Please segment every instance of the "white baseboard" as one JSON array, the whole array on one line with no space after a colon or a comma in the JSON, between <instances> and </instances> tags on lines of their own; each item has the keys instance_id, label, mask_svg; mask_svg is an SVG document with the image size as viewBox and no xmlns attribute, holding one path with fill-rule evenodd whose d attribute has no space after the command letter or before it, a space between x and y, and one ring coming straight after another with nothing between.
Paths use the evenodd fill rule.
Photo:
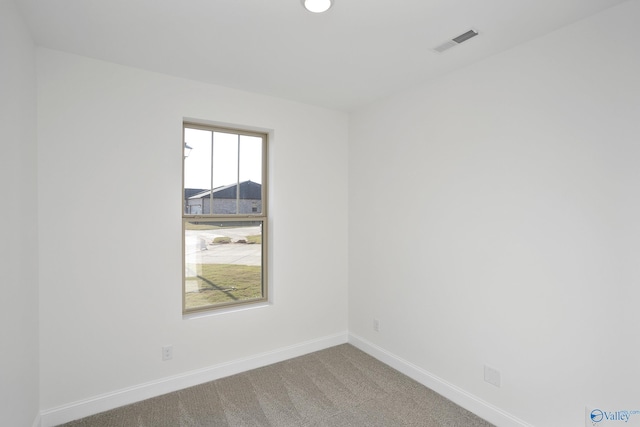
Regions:
<instances>
[{"instance_id":1,"label":"white baseboard","mask_svg":"<svg viewBox=\"0 0 640 427\"><path fill-rule=\"evenodd\" d=\"M42 411L33 427L51 427L129 404L214 380L293 358L348 342L348 336L346 332L297 344L222 364L196 370L123 389L86 399L62 406Z\"/></svg>"},{"instance_id":2,"label":"white baseboard","mask_svg":"<svg viewBox=\"0 0 640 427\"><path fill-rule=\"evenodd\" d=\"M40 427L42 426L41 422L41 418L40 414L37 414L32 425L32 427Z\"/></svg>"},{"instance_id":3,"label":"white baseboard","mask_svg":"<svg viewBox=\"0 0 640 427\"><path fill-rule=\"evenodd\" d=\"M415 365L389 352L354 334L349 334L348 342L368 354L399 371L471 412L491 423L500 427L534 427L524 421L486 402L450 383Z\"/></svg>"}]
</instances>

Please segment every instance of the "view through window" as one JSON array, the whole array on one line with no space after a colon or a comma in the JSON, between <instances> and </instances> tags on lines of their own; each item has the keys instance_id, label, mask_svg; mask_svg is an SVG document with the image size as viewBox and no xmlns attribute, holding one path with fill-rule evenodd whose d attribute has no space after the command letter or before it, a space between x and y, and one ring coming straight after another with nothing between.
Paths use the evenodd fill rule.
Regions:
<instances>
[{"instance_id":1,"label":"view through window","mask_svg":"<svg viewBox=\"0 0 640 427\"><path fill-rule=\"evenodd\" d=\"M266 201L266 163L267 135L242 130L221 128L192 123L184 123L183 130L184 151L183 176L183 245L184 265L183 288L183 312L187 313L267 300L266 249L267 206Z\"/></svg>"}]
</instances>

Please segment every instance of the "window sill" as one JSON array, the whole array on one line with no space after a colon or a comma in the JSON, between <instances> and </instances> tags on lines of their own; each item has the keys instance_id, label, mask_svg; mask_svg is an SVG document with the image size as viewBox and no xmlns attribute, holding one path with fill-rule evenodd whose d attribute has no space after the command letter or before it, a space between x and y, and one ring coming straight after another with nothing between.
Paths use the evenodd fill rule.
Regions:
<instances>
[{"instance_id":1,"label":"window sill","mask_svg":"<svg viewBox=\"0 0 640 427\"><path fill-rule=\"evenodd\" d=\"M266 301L258 303L242 306L236 306L225 308L218 309L214 309L207 311L184 314L182 315L183 320L192 320L209 317L222 315L239 312L264 308L272 305L272 303Z\"/></svg>"}]
</instances>

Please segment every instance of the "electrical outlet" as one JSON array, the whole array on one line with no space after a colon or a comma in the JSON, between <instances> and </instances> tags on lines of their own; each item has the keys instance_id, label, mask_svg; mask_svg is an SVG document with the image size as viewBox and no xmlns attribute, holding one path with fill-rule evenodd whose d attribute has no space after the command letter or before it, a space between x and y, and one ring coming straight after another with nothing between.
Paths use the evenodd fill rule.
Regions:
<instances>
[{"instance_id":1,"label":"electrical outlet","mask_svg":"<svg viewBox=\"0 0 640 427\"><path fill-rule=\"evenodd\" d=\"M167 346L163 346L162 349L162 360L164 361L171 360L173 356L173 346L171 345Z\"/></svg>"},{"instance_id":2,"label":"electrical outlet","mask_svg":"<svg viewBox=\"0 0 640 427\"><path fill-rule=\"evenodd\" d=\"M378 319L374 318L373 321L373 327L374 331L379 332L380 328L380 323Z\"/></svg>"},{"instance_id":3,"label":"electrical outlet","mask_svg":"<svg viewBox=\"0 0 640 427\"><path fill-rule=\"evenodd\" d=\"M485 382L489 383L497 387L501 387L501 375L499 371L486 365L484 367L484 378Z\"/></svg>"}]
</instances>

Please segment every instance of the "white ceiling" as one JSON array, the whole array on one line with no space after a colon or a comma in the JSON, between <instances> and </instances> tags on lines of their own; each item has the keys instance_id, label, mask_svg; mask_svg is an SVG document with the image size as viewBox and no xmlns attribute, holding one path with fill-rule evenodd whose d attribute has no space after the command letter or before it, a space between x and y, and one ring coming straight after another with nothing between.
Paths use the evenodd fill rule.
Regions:
<instances>
[{"instance_id":1,"label":"white ceiling","mask_svg":"<svg viewBox=\"0 0 640 427\"><path fill-rule=\"evenodd\" d=\"M542 35L626 0L336 0L334 5L326 14L312 14L303 9L300 0L16 0L38 45L144 69L230 87L348 111ZM480 35L442 54L435 53L430 49L472 28L478 30Z\"/></svg>"}]
</instances>

